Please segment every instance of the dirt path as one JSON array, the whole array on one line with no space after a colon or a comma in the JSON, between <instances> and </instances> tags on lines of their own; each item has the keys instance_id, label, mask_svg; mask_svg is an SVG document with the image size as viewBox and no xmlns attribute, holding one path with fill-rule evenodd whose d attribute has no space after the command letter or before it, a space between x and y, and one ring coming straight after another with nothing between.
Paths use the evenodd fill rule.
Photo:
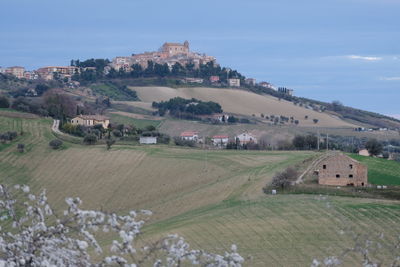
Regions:
<instances>
[{"instance_id":1,"label":"dirt path","mask_svg":"<svg viewBox=\"0 0 400 267\"><path fill-rule=\"evenodd\" d=\"M59 130L60 120L54 120L53 123L52 127L52 131L57 134L61 134L63 133Z\"/></svg>"},{"instance_id":2,"label":"dirt path","mask_svg":"<svg viewBox=\"0 0 400 267\"><path fill-rule=\"evenodd\" d=\"M303 182L303 179L305 175L311 171L316 168L316 167L321 161L325 159L333 153L331 152L327 152L322 155L314 160L309 166L297 179L294 183L294 184L298 184Z\"/></svg>"}]
</instances>

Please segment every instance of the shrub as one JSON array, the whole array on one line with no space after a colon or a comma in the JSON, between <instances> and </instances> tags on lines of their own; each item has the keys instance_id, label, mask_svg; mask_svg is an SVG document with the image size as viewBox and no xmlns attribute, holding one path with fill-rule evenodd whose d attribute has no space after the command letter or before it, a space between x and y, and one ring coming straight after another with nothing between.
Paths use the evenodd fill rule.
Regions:
<instances>
[{"instance_id":1,"label":"shrub","mask_svg":"<svg viewBox=\"0 0 400 267\"><path fill-rule=\"evenodd\" d=\"M92 134L87 134L86 136L85 134L84 140L83 140L85 144L89 145L93 145L97 142L97 138L96 135Z\"/></svg>"},{"instance_id":2,"label":"shrub","mask_svg":"<svg viewBox=\"0 0 400 267\"><path fill-rule=\"evenodd\" d=\"M17 145L17 150L21 153L23 153L25 148L25 144L20 143L20 144Z\"/></svg>"},{"instance_id":3,"label":"shrub","mask_svg":"<svg viewBox=\"0 0 400 267\"><path fill-rule=\"evenodd\" d=\"M156 129L153 125L149 125L145 127L145 130L149 131L152 132L150 131L155 131Z\"/></svg>"},{"instance_id":4,"label":"shrub","mask_svg":"<svg viewBox=\"0 0 400 267\"><path fill-rule=\"evenodd\" d=\"M115 140L113 139L107 139L106 142L107 150L110 150L112 145L115 144Z\"/></svg>"},{"instance_id":5,"label":"shrub","mask_svg":"<svg viewBox=\"0 0 400 267\"><path fill-rule=\"evenodd\" d=\"M294 168L290 167L288 168L282 172L278 173L273 177L272 186L272 187L277 188L285 189L289 187L292 183L293 182L297 179L298 175L297 171Z\"/></svg>"},{"instance_id":6,"label":"shrub","mask_svg":"<svg viewBox=\"0 0 400 267\"><path fill-rule=\"evenodd\" d=\"M182 139L179 137L174 137L174 141L177 146L184 146L195 147L196 143L195 141L190 140L186 140Z\"/></svg>"},{"instance_id":7,"label":"shrub","mask_svg":"<svg viewBox=\"0 0 400 267\"><path fill-rule=\"evenodd\" d=\"M115 130L112 131L112 134L116 137L122 137L122 134L120 130L115 129Z\"/></svg>"},{"instance_id":8,"label":"shrub","mask_svg":"<svg viewBox=\"0 0 400 267\"><path fill-rule=\"evenodd\" d=\"M157 142L160 143L165 144L169 144L171 139L170 136L169 136L165 134L159 134L161 135L157 138Z\"/></svg>"},{"instance_id":9,"label":"shrub","mask_svg":"<svg viewBox=\"0 0 400 267\"><path fill-rule=\"evenodd\" d=\"M54 149L58 149L62 146L63 142L62 141L58 139L53 139L55 140L51 140L49 143L49 146Z\"/></svg>"},{"instance_id":10,"label":"shrub","mask_svg":"<svg viewBox=\"0 0 400 267\"><path fill-rule=\"evenodd\" d=\"M3 96L0 96L0 108L9 108L10 104L10 103L7 97Z\"/></svg>"}]
</instances>

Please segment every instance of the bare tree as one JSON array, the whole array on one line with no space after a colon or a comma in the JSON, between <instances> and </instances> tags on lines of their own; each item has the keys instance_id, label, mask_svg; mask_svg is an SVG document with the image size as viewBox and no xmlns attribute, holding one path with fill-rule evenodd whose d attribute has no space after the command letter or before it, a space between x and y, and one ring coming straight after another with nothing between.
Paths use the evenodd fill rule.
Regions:
<instances>
[{"instance_id":1,"label":"bare tree","mask_svg":"<svg viewBox=\"0 0 400 267\"><path fill-rule=\"evenodd\" d=\"M121 215L111 212L79 209L82 202L79 198L66 198L67 209L61 214L57 214L51 207L46 196L45 190L38 195L31 194L28 186L19 185L9 188L0 184L0 220L10 222L11 226L0 231L0 266L132 266L172 266L191 265L230 267L240 267L244 260L237 252L236 245L232 245L231 250L223 255L212 254L202 250L192 250L182 237L171 235L142 247L138 247L135 242L138 237L145 222L152 213L146 210L132 211L125 215ZM109 252L103 252L104 246L100 246L96 238L100 229L113 237ZM90 257L90 251L96 252L99 256L94 259Z\"/></svg>"}]
</instances>

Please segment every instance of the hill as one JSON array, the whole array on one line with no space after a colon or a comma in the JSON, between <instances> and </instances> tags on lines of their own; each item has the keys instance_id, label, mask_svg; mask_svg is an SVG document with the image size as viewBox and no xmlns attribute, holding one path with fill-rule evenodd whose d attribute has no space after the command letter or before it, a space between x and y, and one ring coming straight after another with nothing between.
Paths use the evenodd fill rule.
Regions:
<instances>
[{"instance_id":1,"label":"hill","mask_svg":"<svg viewBox=\"0 0 400 267\"><path fill-rule=\"evenodd\" d=\"M282 115L286 117L293 117L300 122L298 126L335 127L356 127L356 125L342 120L332 115L327 114L308 109L295 105L291 102L268 95L261 95L247 91L236 89L223 89L202 87L180 88L158 87L129 87L137 92L139 98L144 102L150 103L154 101L165 101L175 97L180 97L189 99L194 98L205 101L213 101L219 103L225 112L246 116L252 116L253 114L262 121L261 113L267 116L273 115L278 116ZM318 119L318 123L314 124L313 119ZM308 119L304 118L308 115Z\"/></svg>"},{"instance_id":2,"label":"hill","mask_svg":"<svg viewBox=\"0 0 400 267\"><path fill-rule=\"evenodd\" d=\"M66 196L80 196L86 208L99 208L124 212L133 209L151 209L155 214L138 242L143 243L169 233L180 233L196 248L203 248L216 252L221 252L233 243L237 244L242 255L248 257L245 266L309 266L314 258L320 259L332 255L338 255L345 249L353 246L352 232L367 235L370 241L379 241L383 248L374 256L387 265L393 257L392 247L400 231L398 224L400 210L396 201L369 199L304 195L263 195L261 188L270 181L275 173L288 166L295 166L302 170L312 158L318 156L316 152L212 151L161 146L142 146L116 145L108 152L104 145L84 146L65 142L62 150L52 150L47 143L55 137L50 130L51 120L32 117L21 113L11 112L0 116L0 132L24 129L24 134L11 144L0 145L0 182L8 184L27 183L36 193L46 187L50 201L61 211ZM345 258L344 266L357 266L362 260L359 255L350 254ZM16 152L16 143L26 143L26 153ZM378 237L382 232L384 239Z\"/></svg>"}]
</instances>

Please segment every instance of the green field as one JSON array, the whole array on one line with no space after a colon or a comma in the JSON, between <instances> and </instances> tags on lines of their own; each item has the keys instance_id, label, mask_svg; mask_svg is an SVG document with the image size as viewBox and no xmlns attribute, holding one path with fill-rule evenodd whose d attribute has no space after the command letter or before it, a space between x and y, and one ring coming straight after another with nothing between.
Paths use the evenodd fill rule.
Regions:
<instances>
[{"instance_id":1,"label":"green field","mask_svg":"<svg viewBox=\"0 0 400 267\"><path fill-rule=\"evenodd\" d=\"M135 125L137 127L142 129L146 127L147 126L151 125L155 127L158 127L162 121L158 120L138 119L125 116L117 114L110 113L109 116L112 122L119 124L131 125Z\"/></svg>"},{"instance_id":2,"label":"green field","mask_svg":"<svg viewBox=\"0 0 400 267\"><path fill-rule=\"evenodd\" d=\"M202 150L162 146L128 146L116 145L108 152L104 145L88 146L66 143L66 149L56 151L49 148L48 142L55 137L50 131L51 120L16 118L0 116L0 131L15 130L22 124L24 133L14 142L3 147L0 153L0 182L8 184L26 183L36 192L46 187L50 201L58 211L65 207L64 200L66 196L79 196L83 201L84 207L125 212L132 209L149 209L155 212L139 241L146 242L170 233L179 233L195 248L203 248L210 251L221 253L233 243L237 244L241 254L247 258L245 266L310 266L312 259L338 254L354 244L349 234L340 232L350 227L354 232L368 235L370 240L382 242L382 250L374 256L386 266L395 255L386 247L391 247L400 233L399 219L400 215L399 202L393 201L359 198L333 197L326 198L316 195L265 195L261 188L272 180L273 174L291 165L301 170L309 158L317 156L315 152L255 151ZM350 253L345 259L344 266L361 266L359 256ZM28 150L24 153L16 152L16 145L19 141L25 143ZM376 237L381 233L385 234L383 241Z\"/></svg>"},{"instance_id":3,"label":"green field","mask_svg":"<svg viewBox=\"0 0 400 267\"><path fill-rule=\"evenodd\" d=\"M351 157L359 161L368 166L368 182L372 184L379 185L400 185L400 164L399 162L378 158L361 156L359 155L350 154Z\"/></svg>"}]
</instances>

